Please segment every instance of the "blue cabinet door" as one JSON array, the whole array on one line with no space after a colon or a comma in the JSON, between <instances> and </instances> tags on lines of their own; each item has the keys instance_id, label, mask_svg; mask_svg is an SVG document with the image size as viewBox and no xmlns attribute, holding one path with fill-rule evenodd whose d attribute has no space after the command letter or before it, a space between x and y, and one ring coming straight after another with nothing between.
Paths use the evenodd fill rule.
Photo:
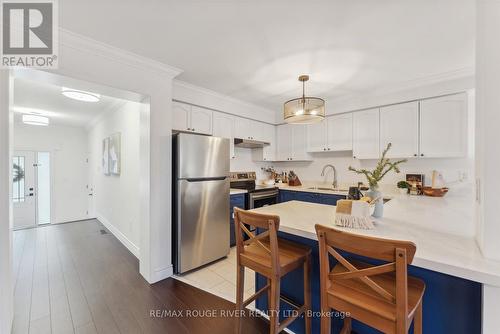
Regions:
<instances>
[{"instance_id":1,"label":"blue cabinet door","mask_svg":"<svg viewBox=\"0 0 500 334\"><path fill-rule=\"evenodd\" d=\"M347 197L342 195L328 194L310 192L296 191L284 190L280 190L280 202L285 202L295 200L306 202L323 204L332 205L336 205L336 202L340 199L344 199Z\"/></svg>"},{"instance_id":2,"label":"blue cabinet door","mask_svg":"<svg viewBox=\"0 0 500 334\"><path fill-rule=\"evenodd\" d=\"M239 207L237 208L245 209L245 194L243 193L241 194L235 194L230 196L230 245L231 247L235 245L236 244L235 237L234 214L233 216L234 211L234 207Z\"/></svg>"}]
</instances>

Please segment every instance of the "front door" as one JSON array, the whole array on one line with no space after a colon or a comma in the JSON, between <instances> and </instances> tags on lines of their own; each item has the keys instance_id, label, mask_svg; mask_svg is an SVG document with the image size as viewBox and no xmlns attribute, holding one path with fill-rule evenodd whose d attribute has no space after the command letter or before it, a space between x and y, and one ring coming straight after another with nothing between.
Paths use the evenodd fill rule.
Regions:
<instances>
[{"instance_id":1,"label":"front door","mask_svg":"<svg viewBox=\"0 0 500 334\"><path fill-rule=\"evenodd\" d=\"M13 160L13 225L14 229L29 227L32 227L36 225L36 197L35 188L36 184L35 179L35 159L36 153L32 151L18 151L14 153Z\"/></svg>"}]
</instances>

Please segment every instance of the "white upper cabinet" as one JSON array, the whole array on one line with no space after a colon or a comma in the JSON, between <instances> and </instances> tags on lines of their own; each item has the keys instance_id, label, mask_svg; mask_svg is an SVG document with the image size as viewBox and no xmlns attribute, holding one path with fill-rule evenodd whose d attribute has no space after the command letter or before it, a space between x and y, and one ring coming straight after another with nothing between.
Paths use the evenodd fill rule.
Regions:
<instances>
[{"instance_id":1,"label":"white upper cabinet","mask_svg":"<svg viewBox=\"0 0 500 334\"><path fill-rule=\"evenodd\" d=\"M251 139L255 136L252 132L252 121L248 119L239 117L235 118L234 132L234 136L235 138L246 139Z\"/></svg>"},{"instance_id":2,"label":"white upper cabinet","mask_svg":"<svg viewBox=\"0 0 500 334\"><path fill-rule=\"evenodd\" d=\"M327 117L323 122L307 125L307 152L313 152L338 151L348 151L352 150L352 113L345 114Z\"/></svg>"},{"instance_id":3,"label":"white upper cabinet","mask_svg":"<svg viewBox=\"0 0 500 334\"><path fill-rule=\"evenodd\" d=\"M306 125L294 125L286 124L284 125L279 125L276 132L277 136L276 140L277 142L276 157L278 161L303 161L310 160L310 157L307 152L307 132Z\"/></svg>"},{"instance_id":4,"label":"white upper cabinet","mask_svg":"<svg viewBox=\"0 0 500 334\"><path fill-rule=\"evenodd\" d=\"M307 152L322 152L327 151L328 145L328 131L327 127L328 121L324 120L321 122L307 125Z\"/></svg>"},{"instance_id":5,"label":"white upper cabinet","mask_svg":"<svg viewBox=\"0 0 500 334\"><path fill-rule=\"evenodd\" d=\"M290 160L291 155L291 149L292 145L291 144L292 132L291 125L285 124L287 125L281 125L277 126L276 135L276 160L281 161L285 161Z\"/></svg>"},{"instance_id":6,"label":"white upper cabinet","mask_svg":"<svg viewBox=\"0 0 500 334\"><path fill-rule=\"evenodd\" d=\"M327 151L351 151L353 148L353 113L348 113L329 117L326 119L327 125Z\"/></svg>"},{"instance_id":7,"label":"white upper cabinet","mask_svg":"<svg viewBox=\"0 0 500 334\"><path fill-rule=\"evenodd\" d=\"M173 101L172 104L173 118L173 122L172 126L173 130L193 132L203 134L212 135L212 117L213 112L210 110L202 108L179 102Z\"/></svg>"},{"instance_id":8,"label":"white upper cabinet","mask_svg":"<svg viewBox=\"0 0 500 334\"><path fill-rule=\"evenodd\" d=\"M262 148L252 149L252 159L255 161L276 161L276 126L264 123L255 122L255 140L259 140L270 144L266 145Z\"/></svg>"},{"instance_id":9,"label":"white upper cabinet","mask_svg":"<svg viewBox=\"0 0 500 334\"><path fill-rule=\"evenodd\" d=\"M235 158L234 141L233 137L234 121L234 117L230 115L217 112L213 112L213 135L217 137L227 138L230 139L230 156L233 160Z\"/></svg>"},{"instance_id":10,"label":"white upper cabinet","mask_svg":"<svg viewBox=\"0 0 500 334\"><path fill-rule=\"evenodd\" d=\"M173 120L172 128L175 130L184 131L190 131L190 127L189 122L191 110L191 105L186 104L177 102L172 102Z\"/></svg>"},{"instance_id":11,"label":"white upper cabinet","mask_svg":"<svg viewBox=\"0 0 500 334\"><path fill-rule=\"evenodd\" d=\"M353 157L359 159L378 159L380 154L379 149L380 142L379 137L379 108L378 108L353 113Z\"/></svg>"},{"instance_id":12,"label":"white upper cabinet","mask_svg":"<svg viewBox=\"0 0 500 334\"><path fill-rule=\"evenodd\" d=\"M420 157L461 157L466 156L467 148L467 97L465 93L423 100L420 103Z\"/></svg>"},{"instance_id":13,"label":"white upper cabinet","mask_svg":"<svg viewBox=\"0 0 500 334\"><path fill-rule=\"evenodd\" d=\"M192 106L191 115L191 127L192 131L198 133L212 135L212 122L213 112L210 110L202 108L196 106Z\"/></svg>"},{"instance_id":14,"label":"white upper cabinet","mask_svg":"<svg viewBox=\"0 0 500 334\"><path fill-rule=\"evenodd\" d=\"M419 124L418 113L419 107L418 102L410 102L380 108L380 155L386 147L388 143L392 143L392 146L386 157L393 158L402 158L417 157L419 150L419 132L418 134Z\"/></svg>"}]
</instances>

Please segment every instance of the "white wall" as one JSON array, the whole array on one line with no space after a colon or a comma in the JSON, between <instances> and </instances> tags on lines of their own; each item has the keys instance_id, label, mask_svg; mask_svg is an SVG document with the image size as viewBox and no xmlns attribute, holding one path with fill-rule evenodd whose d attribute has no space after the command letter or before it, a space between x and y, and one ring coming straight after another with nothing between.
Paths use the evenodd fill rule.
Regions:
<instances>
[{"instance_id":1,"label":"white wall","mask_svg":"<svg viewBox=\"0 0 500 334\"><path fill-rule=\"evenodd\" d=\"M12 248L12 157L12 138L13 116L10 106L13 102L13 97L12 90L13 86L12 77L10 77L10 71L2 70L0 72L0 333L3 334L11 333L11 329L13 318L13 291Z\"/></svg>"},{"instance_id":2,"label":"white wall","mask_svg":"<svg viewBox=\"0 0 500 334\"><path fill-rule=\"evenodd\" d=\"M89 170L94 190L93 204L95 216L119 238L130 251L138 257L140 244L140 114L145 105L135 102L127 102L116 111L107 113L88 130L88 144L90 160L90 166ZM112 175L104 175L102 168L102 143L103 139L115 133L121 133L121 172L120 176Z\"/></svg>"},{"instance_id":3,"label":"white wall","mask_svg":"<svg viewBox=\"0 0 500 334\"><path fill-rule=\"evenodd\" d=\"M248 172L255 171L258 179L264 179L268 176L260 168L269 165L263 162L254 162L252 159L252 150L247 148L235 147L235 158L230 160L230 168L231 172Z\"/></svg>"},{"instance_id":4,"label":"white wall","mask_svg":"<svg viewBox=\"0 0 500 334\"><path fill-rule=\"evenodd\" d=\"M476 93L476 108L477 112L476 123L477 134L476 141L476 167L479 186L477 205L478 233L478 241L485 257L500 260L500 243L497 238L500 234L499 206L500 200L500 179L498 175L498 168L500 164L499 146L497 141L500 124L500 96L498 88L500 81L500 46L498 42L500 38L500 1L490 1L482 0L477 2L477 21L476 66L477 70L476 79L477 84Z\"/></svg>"},{"instance_id":5,"label":"white wall","mask_svg":"<svg viewBox=\"0 0 500 334\"><path fill-rule=\"evenodd\" d=\"M59 68L50 72L69 77L136 93L148 98L151 106L141 116L141 168L141 201L140 273L148 282L153 283L168 277L173 273L171 245L171 180L172 170L171 166L172 92L172 79L182 71L175 68L105 44L65 30L60 29L60 57Z\"/></svg>"},{"instance_id":6,"label":"white wall","mask_svg":"<svg viewBox=\"0 0 500 334\"><path fill-rule=\"evenodd\" d=\"M51 215L52 223L59 223L87 219L88 198L87 187L88 166L86 161L87 157L87 132L82 128L52 125L46 127L29 125L21 123L14 123L14 150L21 150L46 151L51 153L52 195L52 210Z\"/></svg>"}]
</instances>

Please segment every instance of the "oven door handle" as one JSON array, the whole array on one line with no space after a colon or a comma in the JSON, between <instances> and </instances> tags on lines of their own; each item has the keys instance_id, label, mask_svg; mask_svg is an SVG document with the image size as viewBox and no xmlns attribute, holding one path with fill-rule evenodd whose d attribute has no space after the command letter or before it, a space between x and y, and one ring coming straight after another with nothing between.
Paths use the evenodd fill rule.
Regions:
<instances>
[{"instance_id":1,"label":"oven door handle","mask_svg":"<svg viewBox=\"0 0 500 334\"><path fill-rule=\"evenodd\" d=\"M250 196L252 200L256 200L266 198L270 198L278 196L279 192L277 191L273 191L271 192L261 192L257 194L252 194L251 192Z\"/></svg>"}]
</instances>

